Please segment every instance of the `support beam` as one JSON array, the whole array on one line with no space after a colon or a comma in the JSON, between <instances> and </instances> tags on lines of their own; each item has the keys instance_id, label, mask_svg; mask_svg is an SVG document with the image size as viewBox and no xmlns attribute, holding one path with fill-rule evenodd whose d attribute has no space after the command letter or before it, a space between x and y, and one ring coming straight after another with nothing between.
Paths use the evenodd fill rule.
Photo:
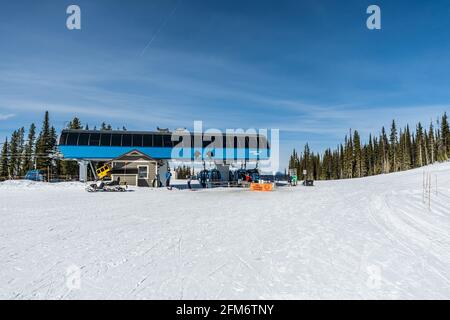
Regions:
<instances>
[{"instance_id":1,"label":"support beam","mask_svg":"<svg viewBox=\"0 0 450 320\"><path fill-rule=\"evenodd\" d=\"M84 160L80 160L79 162L78 160L79 168L79 181L82 182L87 182L88 174L88 161Z\"/></svg>"},{"instance_id":2,"label":"support beam","mask_svg":"<svg viewBox=\"0 0 450 320\"><path fill-rule=\"evenodd\" d=\"M94 180L98 180L98 175L97 177L96 171L91 161L89 161L89 165L91 169L94 179Z\"/></svg>"},{"instance_id":3,"label":"support beam","mask_svg":"<svg viewBox=\"0 0 450 320\"><path fill-rule=\"evenodd\" d=\"M157 176L162 185L165 186L166 182L166 174L169 168L169 164L167 160L161 160L159 165L157 167Z\"/></svg>"}]
</instances>

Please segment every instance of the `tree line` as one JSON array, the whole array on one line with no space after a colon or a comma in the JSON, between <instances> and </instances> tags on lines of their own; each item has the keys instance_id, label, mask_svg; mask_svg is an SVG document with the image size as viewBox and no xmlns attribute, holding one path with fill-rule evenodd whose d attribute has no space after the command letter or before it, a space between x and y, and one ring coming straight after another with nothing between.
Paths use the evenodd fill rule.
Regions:
<instances>
[{"instance_id":1,"label":"tree line","mask_svg":"<svg viewBox=\"0 0 450 320\"><path fill-rule=\"evenodd\" d=\"M176 175L177 179L186 179L190 176L193 176L194 174L194 169L189 166L183 165L182 166L178 166L175 170Z\"/></svg>"},{"instance_id":2,"label":"tree line","mask_svg":"<svg viewBox=\"0 0 450 320\"><path fill-rule=\"evenodd\" d=\"M44 117L39 133L37 135L37 128L33 122L26 133L25 127L21 127L13 132L10 138L6 138L1 148L0 157L0 179L2 180L23 177L27 171L35 169L42 170L53 177L63 177L70 179L78 175L78 165L76 161L61 161L57 152L58 136L55 127L51 125L48 111L46 111ZM89 130L89 124L83 126L79 118L75 117L67 124L66 128L71 129L78 129ZM100 126L100 130L112 130L112 126L103 122ZM127 130L124 126L121 130ZM95 125L94 130L98 130Z\"/></svg>"},{"instance_id":3,"label":"tree line","mask_svg":"<svg viewBox=\"0 0 450 320\"><path fill-rule=\"evenodd\" d=\"M413 132L408 125L399 130L394 120L392 120L389 135L383 126L378 136L370 135L367 142L362 143L359 132L355 130L346 135L343 143L339 144L336 149L327 148L322 154L312 152L308 144L304 146L303 152L299 153L294 149L289 161L289 168L296 170L298 176L303 178L303 170L307 170L307 179L324 180L357 178L412 169L439 162L447 161L450 156L450 134L448 117L446 113L433 124L433 120L426 130L419 121Z\"/></svg>"}]
</instances>

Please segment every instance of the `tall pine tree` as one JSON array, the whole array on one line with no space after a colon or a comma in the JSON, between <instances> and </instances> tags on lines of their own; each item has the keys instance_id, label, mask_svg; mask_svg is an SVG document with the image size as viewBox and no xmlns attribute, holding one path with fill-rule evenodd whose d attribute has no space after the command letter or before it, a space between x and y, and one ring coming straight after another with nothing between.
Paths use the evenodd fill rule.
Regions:
<instances>
[{"instance_id":1,"label":"tall pine tree","mask_svg":"<svg viewBox=\"0 0 450 320\"><path fill-rule=\"evenodd\" d=\"M24 172L25 172L34 168L34 153L33 155L35 141L36 137L36 128L34 123L32 123L29 129L28 134L27 141L24 152L23 171Z\"/></svg>"},{"instance_id":2,"label":"tall pine tree","mask_svg":"<svg viewBox=\"0 0 450 320\"><path fill-rule=\"evenodd\" d=\"M390 171L395 173L398 169L397 165L397 147L398 141L396 123L395 125L395 120L393 120L391 125L391 129L389 141L389 153Z\"/></svg>"},{"instance_id":3,"label":"tall pine tree","mask_svg":"<svg viewBox=\"0 0 450 320\"><path fill-rule=\"evenodd\" d=\"M42 126L42 128L37 141L36 144L35 154L36 158L37 169L47 170L52 164L51 159L49 156L53 150L53 138L51 132L50 124L49 119L49 114L46 110Z\"/></svg>"},{"instance_id":4,"label":"tall pine tree","mask_svg":"<svg viewBox=\"0 0 450 320\"><path fill-rule=\"evenodd\" d=\"M442 143L445 149L445 153L444 157L448 159L448 158L450 155L450 131L447 114L445 112L443 116L442 115L441 126L441 135Z\"/></svg>"},{"instance_id":5,"label":"tall pine tree","mask_svg":"<svg viewBox=\"0 0 450 320\"><path fill-rule=\"evenodd\" d=\"M1 153L0 158L0 178L2 178L7 179L9 176L9 163L8 152L9 148L8 139L6 138L4 143L3 144Z\"/></svg>"}]
</instances>

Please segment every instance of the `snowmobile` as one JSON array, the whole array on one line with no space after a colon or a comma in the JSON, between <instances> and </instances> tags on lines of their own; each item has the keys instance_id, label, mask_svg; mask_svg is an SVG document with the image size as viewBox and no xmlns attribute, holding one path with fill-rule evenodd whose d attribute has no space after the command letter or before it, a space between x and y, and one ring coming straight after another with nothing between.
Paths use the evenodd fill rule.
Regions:
<instances>
[{"instance_id":1,"label":"snowmobile","mask_svg":"<svg viewBox=\"0 0 450 320\"><path fill-rule=\"evenodd\" d=\"M115 181L104 181L111 177L112 169L111 164L107 163L96 170L97 179L95 183L89 184L85 189L89 192L123 192L127 190L128 187L125 183L125 186L121 186L120 181L120 177Z\"/></svg>"},{"instance_id":2,"label":"snowmobile","mask_svg":"<svg viewBox=\"0 0 450 320\"><path fill-rule=\"evenodd\" d=\"M127 191L128 186L127 185L123 186L120 185L119 181L115 181L105 182L101 180L100 180L95 183L91 184L86 187L86 191L91 192L123 192Z\"/></svg>"}]
</instances>

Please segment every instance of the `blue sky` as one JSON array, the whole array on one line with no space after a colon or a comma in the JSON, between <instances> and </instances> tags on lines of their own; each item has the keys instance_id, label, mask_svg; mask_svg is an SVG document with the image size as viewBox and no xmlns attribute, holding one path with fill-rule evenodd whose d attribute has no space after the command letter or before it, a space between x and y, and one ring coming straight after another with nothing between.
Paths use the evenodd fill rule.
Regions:
<instances>
[{"instance_id":1,"label":"blue sky","mask_svg":"<svg viewBox=\"0 0 450 320\"><path fill-rule=\"evenodd\" d=\"M382 125L388 126L393 117L401 125L421 121L427 123L450 108L450 1L330 1L233 1L166 0L162 1L114 1L110 0L38 1L14 0L0 3L0 136L1 140L19 126L27 126L33 121L40 124L44 110L49 110L53 124L60 130L75 114L91 127L105 121L118 128L124 125L129 129L150 130L160 127L192 127L194 120L203 120L206 128L280 128L282 160L286 161L293 147L301 148L307 140L316 151L339 144L350 128L358 129L365 138L371 132L376 134ZM66 30L66 7L71 4L80 5L82 13L82 31ZM380 5L382 15L382 30L372 31L366 28L366 8L372 4Z\"/></svg>"}]
</instances>

